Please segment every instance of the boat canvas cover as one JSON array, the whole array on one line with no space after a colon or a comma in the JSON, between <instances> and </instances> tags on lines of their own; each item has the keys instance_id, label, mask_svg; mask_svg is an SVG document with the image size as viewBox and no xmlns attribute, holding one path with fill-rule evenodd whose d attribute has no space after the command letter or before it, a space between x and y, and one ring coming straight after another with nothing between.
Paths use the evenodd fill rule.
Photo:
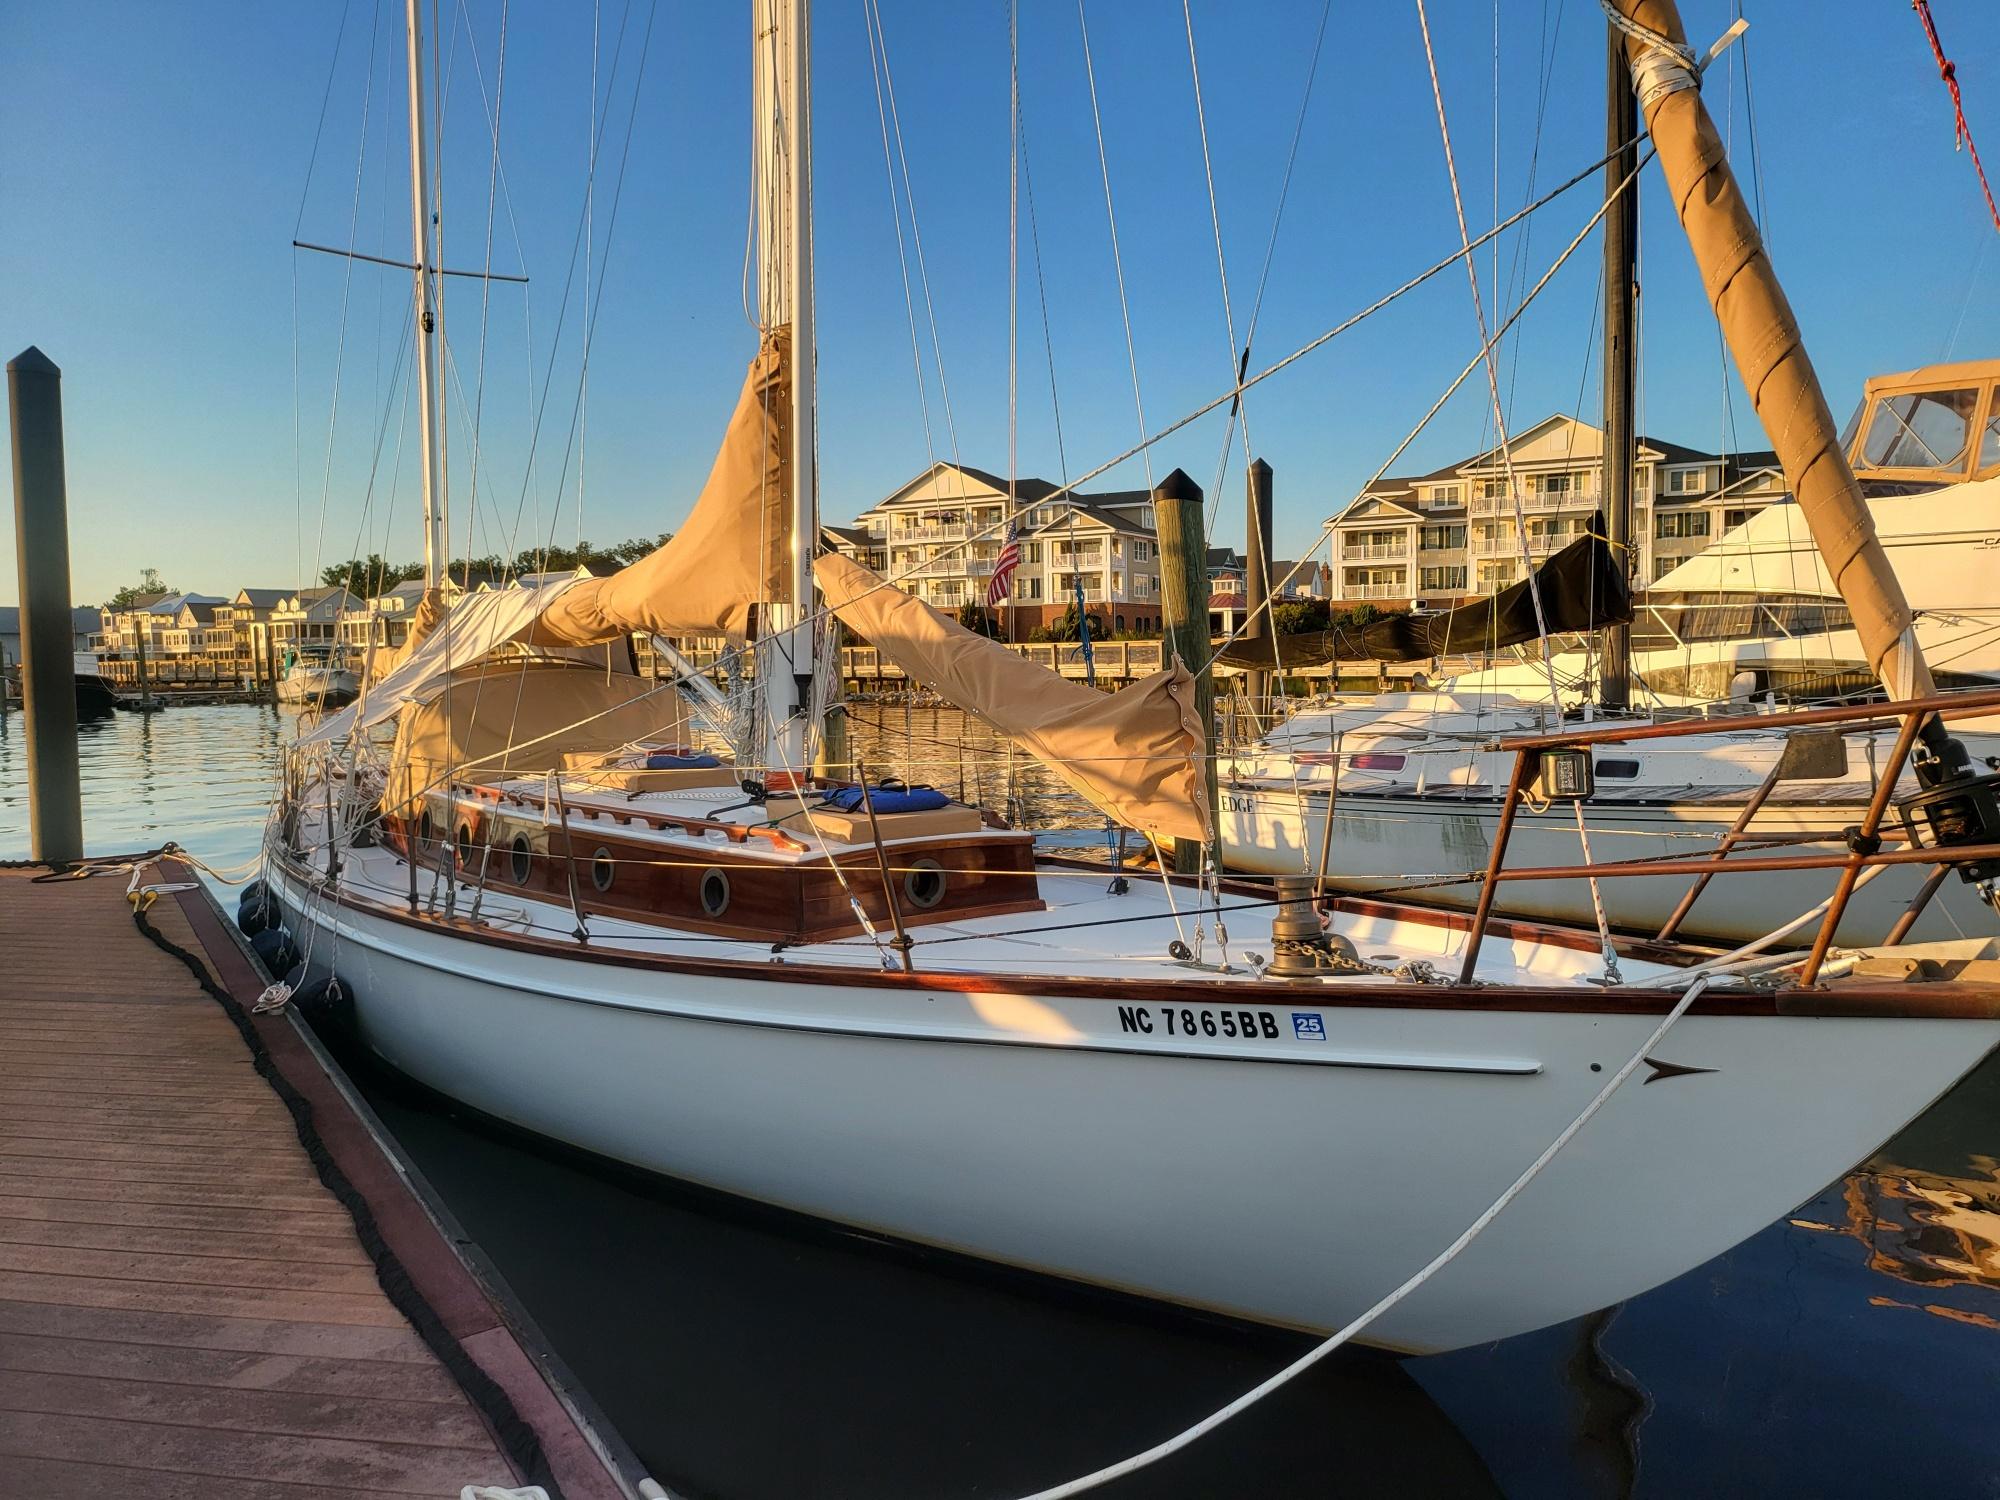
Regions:
<instances>
[{"instance_id":1,"label":"boat canvas cover","mask_svg":"<svg viewBox=\"0 0 2000 1500\"><path fill-rule=\"evenodd\" d=\"M500 659L452 676L451 691L406 707L399 719L383 806L395 812L412 812L424 792L460 775L482 782L562 770L566 753L611 751L635 743L678 740L685 730L685 716L675 687L575 663Z\"/></svg>"},{"instance_id":2,"label":"boat canvas cover","mask_svg":"<svg viewBox=\"0 0 2000 1500\"><path fill-rule=\"evenodd\" d=\"M768 336L749 369L734 412L706 482L684 526L662 547L606 578L580 580L538 619L529 637L537 645L588 645L636 632L678 637L723 635L741 640L747 636L752 606L759 601L788 602L790 593L786 563L790 536L788 331L781 329Z\"/></svg>"},{"instance_id":3,"label":"boat canvas cover","mask_svg":"<svg viewBox=\"0 0 2000 1500\"><path fill-rule=\"evenodd\" d=\"M1600 523L1549 558L1532 575L1541 596L1542 618L1538 619L1529 581L1523 580L1484 598L1451 610L1427 615L1397 615L1376 619L1363 626L1334 625L1321 632L1247 637L1231 642L1218 653L1219 663L1246 669L1301 669L1340 660L1403 662L1447 656L1474 655L1535 640L1541 635L1543 619L1551 635L1627 623L1632 619L1631 591Z\"/></svg>"},{"instance_id":4,"label":"boat canvas cover","mask_svg":"<svg viewBox=\"0 0 2000 1500\"><path fill-rule=\"evenodd\" d=\"M968 630L850 559L827 553L814 560L815 578L828 606L841 621L898 664L910 677L1009 735L1087 800L1110 816L1156 838L1207 839L1201 769L1206 742L1195 706L1193 677L1180 661L1112 695L1065 679L996 642Z\"/></svg>"},{"instance_id":5,"label":"boat canvas cover","mask_svg":"<svg viewBox=\"0 0 2000 1500\"><path fill-rule=\"evenodd\" d=\"M330 742L358 733L395 716L404 706L428 701L443 691L455 672L461 672L523 636L546 609L576 584L566 580L537 589L511 588L464 595L449 609L442 624L420 641L392 672L371 685L358 701L299 736L301 745Z\"/></svg>"}]
</instances>

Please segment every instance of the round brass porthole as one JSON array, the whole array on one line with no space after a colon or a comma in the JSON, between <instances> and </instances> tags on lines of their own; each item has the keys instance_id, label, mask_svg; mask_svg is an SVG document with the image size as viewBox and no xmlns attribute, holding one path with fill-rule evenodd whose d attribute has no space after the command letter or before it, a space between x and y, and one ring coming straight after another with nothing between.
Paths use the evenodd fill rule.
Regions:
<instances>
[{"instance_id":1,"label":"round brass porthole","mask_svg":"<svg viewBox=\"0 0 2000 1500\"><path fill-rule=\"evenodd\" d=\"M511 845L511 871L514 884L527 884L532 870L532 851L530 843L525 834L517 834Z\"/></svg>"},{"instance_id":2,"label":"round brass porthole","mask_svg":"<svg viewBox=\"0 0 2000 1500\"><path fill-rule=\"evenodd\" d=\"M702 909L709 918L719 918L728 910L731 898L731 887L728 875L720 869L710 868L702 874L699 884L699 898Z\"/></svg>"},{"instance_id":3,"label":"round brass porthole","mask_svg":"<svg viewBox=\"0 0 2000 1500\"><path fill-rule=\"evenodd\" d=\"M611 890L615 873L614 861L608 849L600 847L595 851L591 867L591 876L593 884L600 893Z\"/></svg>"},{"instance_id":4,"label":"round brass porthole","mask_svg":"<svg viewBox=\"0 0 2000 1500\"><path fill-rule=\"evenodd\" d=\"M936 907L943 899L946 888L946 873L937 861L929 858L921 858L914 861L904 879L904 892L911 905L919 909L926 910Z\"/></svg>"}]
</instances>

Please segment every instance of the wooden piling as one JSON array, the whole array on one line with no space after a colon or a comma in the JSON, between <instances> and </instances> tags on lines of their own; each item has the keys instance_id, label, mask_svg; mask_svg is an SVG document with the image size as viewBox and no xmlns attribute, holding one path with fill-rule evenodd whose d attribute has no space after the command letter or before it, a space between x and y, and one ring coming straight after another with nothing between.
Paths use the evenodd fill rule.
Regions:
<instances>
[{"instance_id":1,"label":"wooden piling","mask_svg":"<svg viewBox=\"0 0 2000 1500\"><path fill-rule=\"evenodd\" d=\"M28 735L30 845L34 859L58 863L80 859L83 851L76 724L73 617L71 605L59 367L32 345L7 365L8 397L12 437L20 613L23 702Z\"/></svg>"},{"instance_id":2,"label":"wooden piling","mask_svg":"<svg viewBox=\"0 0 2000 1500\"><path fill-rule=\"evenodd\" d=\"M1166 651L1183 661L1195 678L1196 704L1205 737L1204 792L1210 826L1216 826L1217 790L1213 688L1210 666L1212 646L1208 628L1208 586L1201 489L1184 471L1176 469L1155 487L1153 499L1160 554L1161 591ZM1202 851L1184 839L1175 841L1175 866L1178 873L1199 872Z\"/></svg>"}]
</instances>

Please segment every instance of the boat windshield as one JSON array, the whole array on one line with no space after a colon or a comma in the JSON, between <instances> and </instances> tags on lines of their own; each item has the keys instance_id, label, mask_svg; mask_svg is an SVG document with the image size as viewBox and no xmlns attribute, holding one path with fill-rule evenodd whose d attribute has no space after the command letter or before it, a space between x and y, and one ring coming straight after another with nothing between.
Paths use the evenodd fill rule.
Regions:
<instances>
[{"instance_id":1,"label":"boat windshield","mask_svg":"<svg viewBox=\"0 0 2000 1500\"><path fill-rule=\"evenodd\" d=\"M1863 443L1862 460L1869 467L1929 470L1955 470L1963 467L1979 396L1978 388L1969 387L1913 392L1883 397L1877 403Z\"/></svg>"}]
</instances>

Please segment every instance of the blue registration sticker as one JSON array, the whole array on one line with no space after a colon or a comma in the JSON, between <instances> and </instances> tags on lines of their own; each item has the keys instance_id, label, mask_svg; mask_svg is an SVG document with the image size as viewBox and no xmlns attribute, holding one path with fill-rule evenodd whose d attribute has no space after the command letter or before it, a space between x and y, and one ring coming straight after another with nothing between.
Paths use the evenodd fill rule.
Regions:
<instances>
[{"instance_id":1,"label":"blue registration sticker","mask_svg":"<svg viewBox=\"0 0 2000 1500\"><path fill-rule=\"evenodd\" d=\"M1319 1014L1295 1012L1292 1015L1292 1023L1296 1039L1319 1041L1327 1040L1323 1019Z\"/></svg>"}]
</instances>

